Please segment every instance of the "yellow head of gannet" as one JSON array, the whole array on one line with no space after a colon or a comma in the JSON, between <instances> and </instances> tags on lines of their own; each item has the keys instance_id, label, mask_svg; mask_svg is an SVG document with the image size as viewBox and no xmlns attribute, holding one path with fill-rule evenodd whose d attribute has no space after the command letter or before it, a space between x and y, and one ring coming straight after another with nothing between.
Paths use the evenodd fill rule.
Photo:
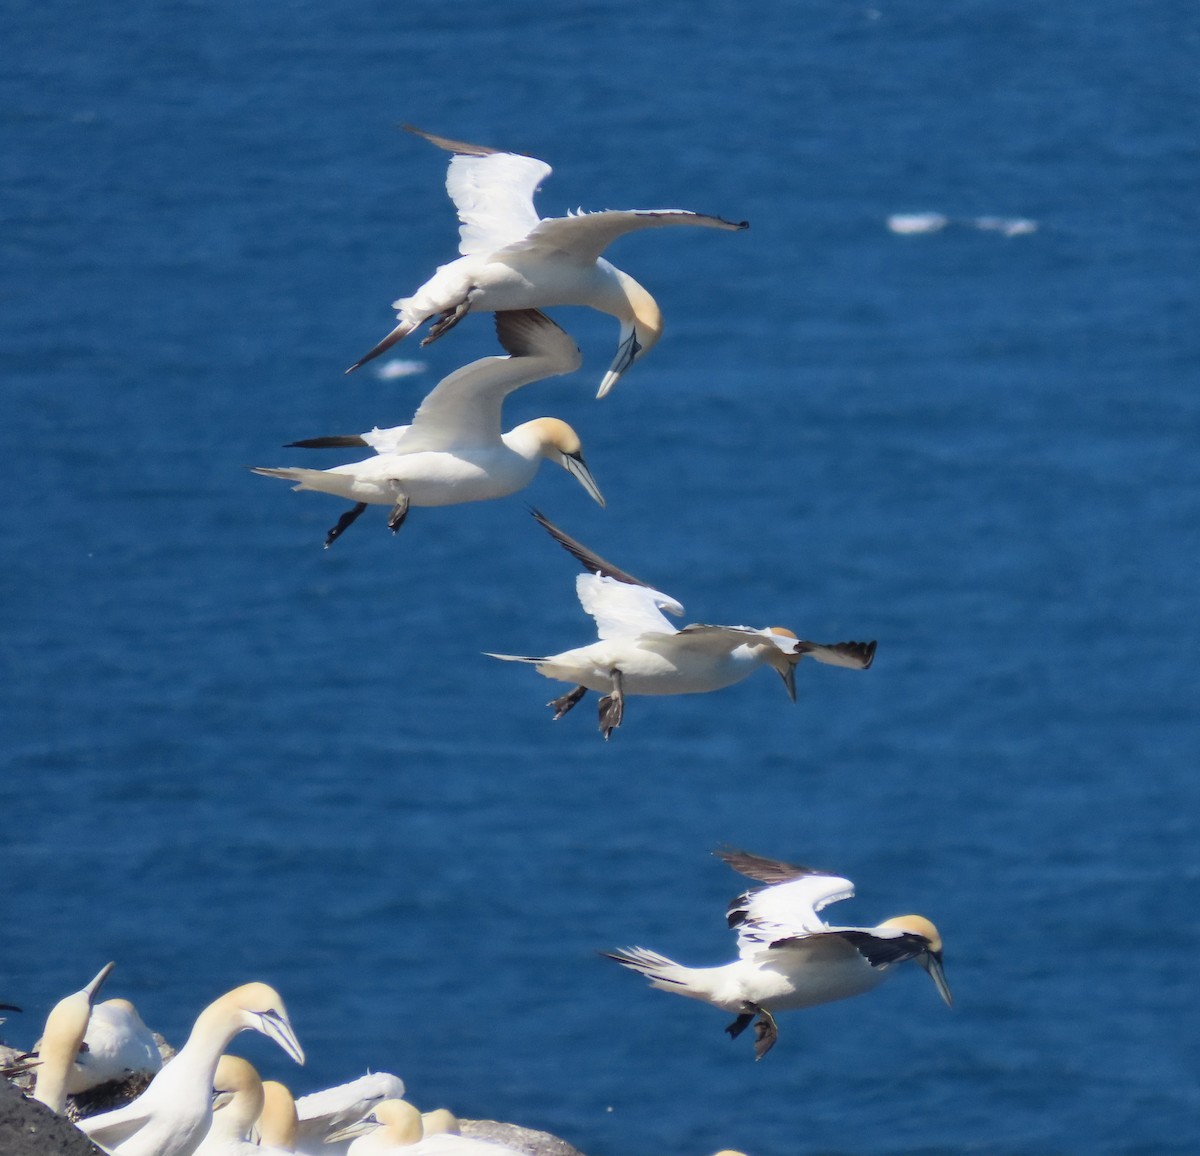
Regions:
<instances>
[{"instance_id":1,"label":"yellow head of gannet","mask_svg":"<svg viewBox=\"0 0 1200 1156\"><path fill-rule=\"evenodd\" d=\"M288 1088L277 1080L262 1081L264 1103L256 1128L259 1144L265 1148L275 1148L294 1152L298 1131L298 1118L294 1099Z\"/></svg>"},{"instance_id":2,"label":"yellow head of gannet","mask_svg":"<svg viewBox=\"0 0 1200 1156\"><path fill-rule=\"evenodd\" d=\"M451 1111L445 1108L440 1108L422 1114L422 1122L425 1136L440 1134L447 1134L458 1135L461 1131L458 1119Z\"/></svg>"},{"instance_id":3,"label":"yellow head of gannet","mask_svg":"<svg viewBox=\"0 0 1200 1156\"><path fill-rule=\"evenodd\" d=\"M891 918L882 923L879 927L893 927L916 935L928 941L927 951L915 957L915 961L929 974L944 1002L949 1006L953 1006L953 999L944 974L942 940L936 926L929 920L919 915L911 914Z\"/></svg>"},{"instance_id":4,"label":"yellow head of gannet","mask_svg":"<svg viewBox=\"0 0 1200 1156\"><path fill-rule=\"evenodd\" d=\"M60 1000L49 1013L38 1049L40 1061L37 1071L34 1098L47 1105L53 1111L61 1114L66 1107L67 1083L87 1028L96 993L116 963L110 961L84 988Z\"/></svg>"},{"instance_id":5,"label":"yellow head of gannet","mask_svg":"<svg viewBox=\"0 0 1200 1156\"><path fill-rule=\"evenodd\" d=\"M381 1102L366 1116L354 1124L330 1134L326 1139L326 1143L335 1143L350 1139L372 1136L382 1129L384 1137L390 1144L399 1146L415 1144L422 1139L424 1132L421 1113L416 1107L402 1099L389 1099ZM348 1156L355 1150L353 1143L348 1151Z\"/></svg>"},{"instance_id":6,"label":"yellow head of gannet","mask_svg":"<svg viewBox=\"0 0 1200 1156\"><path fill-rule=\"evenodd\" d=\"M536 439L543 457L558 464L574 477L595 501L604 508L606 503L583 457L582 443L576 431L566 422L552 417L544 417L533 420L515 428L507 437L518 437L526 433Z\"/></svg>"},{"instance_id":7,"label":"yellow head of gannet","mask_svg":"<svg viewBox=\"0 0 1200 1156\"><path fill-rule=\"evenodd\" d=\"M661 310L652 295L631 276L621 270L613 269L624 293L627 309L618 314L621 324L617 353L598 390L597 398L604 397L629 367L647 353L660 339L664 325Z\"/></svg>"},{"instance_id":8,"label":"yellow head of gannet","mask_svg":"<svg viewBox=\"0 0 1200 1156\"><path fill-rule=\"evenodd\" d=\"M305 1060L304 1052L295 1035L282 998L274 988L262 982L252 982L234 989L209 1005L198 1017L196 1027L212 1021L214 1025L235 1024L239 1030L255 1030L271 1038L297 1063L303 1064Z\"/></svg>"},{"instance_id":9,"label":"yellow head of gannet","mask_svg":"<svg viewBox=\"0 0 1200 1156\"><path fill-rule=\"evenodd\" d=\"M210 1135L240 1139L246 1139L262 1112L265 1100L262 1082L255 1068L247 1061L235 1055L223 1054L218 1062L212 1085L215 1093L213 1122L210 1127Z\"/></svg>"},{"instance_id":10,"label":"yellow head of gannet","mask_svg":"<svg viewBox=\"0 0 1200 1156\"><path fill-rule=\"evenodd\" d=\"M781 677L792 702L796 702L795 670L801 656L796 653L790 653L780 649L772 649L768 654L767 660ZM788 628L780 626L766 627L766 633L798 641L798 636Z\"/></svg>"}]
</instances>

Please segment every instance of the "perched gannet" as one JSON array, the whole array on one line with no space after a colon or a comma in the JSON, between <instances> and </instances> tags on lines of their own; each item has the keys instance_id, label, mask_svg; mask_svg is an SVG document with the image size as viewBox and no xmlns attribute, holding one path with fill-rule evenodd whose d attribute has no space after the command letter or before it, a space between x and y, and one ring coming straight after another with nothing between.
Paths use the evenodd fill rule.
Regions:
<instances>
[{"instance_id":1,"label":"perched gannet","mask_svg":"<svg viewBox=\"0 0 1200 1156\"><path fill-rule=\"evenodd\" d=\"M254 1131L258 1143L264 1147L281 1149L290 1152L295 1151L298 1133L298 1114L295 1101L289 1089L277 1080L262 1081L264 1105Z\"/></svg>"},{"instance_id":2,"label":"perched gannet","mask_svg":"<svg viewBox=\"0 0 1200 1156\"><path fill-rule=\"evenodd\" d=\"M852 882L819 870L776 861L735 850L715 852L736 871L769 886L748 890L731 901L727 914L729 927L737 930L739 960L719 967L687 968L640 946L602 955L646 976L654 987L709 1003L738 1016L726 1029L734 1039L757 1017L755 1053L760 1060L774 1044L778 1034L773 1012L807 1007L864 993L881 983L892 965L912 959L928 972L947 1006L952 1002L942 965L942 941L933 923L918 915L898 916L875 927L831 927L816 914L828 904L854 896Z\"/></svg>"},{"instance_id":3,"label":"perched gannet","mask_svg":"<svg viewBox=\"0 0 1200 1156\"><path fill-rule=\"evenodd\" d=\"M445 1109L429 1114L437 1131L427 1129L424 1116L412 1105L401 1099L390 1099L380 1103L368 1116L330 1136L331 1142L353 1138L347 1150L347 1156L380 1156L387 1153L399 1152L406 1156L504 1156L518 1151L501 1144L462 1136L457 1133L457 1120Z\"/></svg>"},{"instance_id":4,"label":"perched gannet","mask_svg":"<svg viewBox=\"0 0 1200 1156\"><path fill-rule=\"evenodd\" d=\"M173 1059L158 1073L140 1097L119 1109L81 1120L77 1125L100 1145L118 1156L190 1156L204 1139L212 1118L212 1084L221 1053L236 1034L251 1029L270 1037L297 1063L304 1064L304 1054L291 1025L281 996L265 983L248 983L220 997L200 1013L187 1040Z\"/></svg>"},{"instance_id":5,"label":"perched gannet","mask_svg":"<svg viewBox=\"0 0 1200 1156\"><path fill-rule=\"evenodd\" d=\"M125 999L110 999L97 1004L93 1008L81 1049L66 1083L69 1094L78 1094L112 1081L124 1080L134 1075L153 1075L162 1068L162 1058L152 1032L145 1024L131 1002Z\"/></svg>"},{"instance_id":6,"label":"perched gannet","mask_svg":"<svg viewBox=\"0 0 1200 1156\"><path fill-rule=\"evenodd\" d=\"M602 398L629 366L646 354L660 338L663 323L658 304L640 284L600 256L610 243L627 232L647 228L687 224L739 231L749 224L677 209L579 212L563 217L540 219L533 205L533 195L553 169L539 159L439 137L406 125L407 130L456 155L449 163L446 187L460 218L460 258L440 267L413 295L393 302L400 322L392 332L345 372L350 372L386 351L431 317L435 319L422 345L435 341L470 311L499 311L567 305L588 306L615 316L622 324L617 352L597 394Z\"/></svg>"},{"instance_id":7,"label":"perched gannet","mask_svg":"<svg viewBox=\"0 0 1200 1156\"><path fill-rule=\"evenodd\" d=\"M318 490L356 501L325 537L326 548L372 503L392 506L387 525L396 532L412 506L440 506L505 497L530 484L543 458L556 462L574 476L593 499L603 507L604 500L585 462L577 433L562 420L542 417L522 424L503 434L500 427L503 398L519 387L544 378L573 371L580 365L579 351L568 335L546 316L532 309L496 314L496 335L510 356L479 359L445 377L423 401L410 425L355 436L310 439L290 444L308 448L363 445L374 447L377 456L324 471L298 468L254 468L255 473L296 482L295 490Z\"/></svg>"},{"instance_id":8,"label":"perched gannet","mask_svg":"<svg viewBox=\"0 0 1200 1156\"><path fill-rule=\"evenodd\" d=\"M288 1150L252 1142L251 1135L263 1111L266 1099L262 1080L254 1067L243 1058L232 1055L221 1055L213 1078L212 1089L215 1094L211 1119L207 1133L195 1151L195 1156L281 1156Z\"/></svg>"},{"instance_id":9,"label":"perched gannet","mask_svg":"<svg viewBox=\"0 0 1200 1156\"><path fill-rule=\"evenodd\" d=\"M460 1127L458 1119L449 1109L441 1108L423 1112L421 1117L424 1134L426 1137L439 1134L460 1134Z\"/></svg>"},{"instance_id":10,"label":"perched gannet","mask_svg":"<svg viewBox=\"0 0 1200 1156\"><path fill-rule=\"evenodd\" d=\"M36 1079L33 1097L61 1115L65 1108L72 1068L77 1058L87 1030L96 993L116 964L110 961L84 988L60 1000L49 1013L41 1040L36 1047L40 1061L36 1069Z\"/></svg>"},{"instance_id":11,"label":"perched gannet","mask_svg":"<svg viewBox=\"0 0 1200 1156\"><path fill-rule=\"evenodd\" d=\"M584 610L596 620L600 641L543 658L487 653L501 660L533 664L545 677L579 684L573 690L547 704L554 708L556 721L571 709L589 689L606 692L599 705L600 729L606 740L623 719L624 695L664 695L702 693L733 685L766 663L780 675L791 698L795 702L795 667L806 655L827 664L862 670L872 665L876 642L816 643L802 640L785 628L693 624L678 630L661 611L682 615L682 605L599 557L534 510L534 518L583 565L587 573L576 578L576 590Z\"/></svg>"},{"instance_id":12,"label":"perched gannet","mask_svg":"<svg viewBox=\"0 0 1200 1156\"><path fill-rule=\"evenodd\" d=\"M300 1097L295 1104L298 1120L298 1128L295 1146L297 1151L316 1156L338 1156L346 1150L349 1141L341 1142L340 1147L330 1143L330 1136L362 1119L384 1100L403 1098L405 1091L404 1081L389 1072L367 1073L352 1081Z\"/></svg>"}]
</instances>

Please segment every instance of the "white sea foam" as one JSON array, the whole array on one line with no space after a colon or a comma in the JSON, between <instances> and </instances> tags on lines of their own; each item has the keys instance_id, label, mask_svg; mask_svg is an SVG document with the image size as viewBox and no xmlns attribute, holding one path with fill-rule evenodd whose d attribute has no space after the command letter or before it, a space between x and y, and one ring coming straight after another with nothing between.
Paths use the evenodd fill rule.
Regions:
<instances>
[{"instance_id":1,"label":"white sea foam","mask_svg":"<svg viewBox=\"0 0 1200 1156\"><path fill-rule=\"evenodd\" d=\"M998 232L1007 237L1030 234L1038 230L1038 222L1030 218L988 216L966 219L954 219L937 212L891 214L887 219L887 226L892 232L903 235L925 234L938 232L949 226L963 226L985 231Z\"/></svg>"},{"instance_id":2,"label":"white sea foam","mask_svg":"<svg viewBox=\"0 0 1200 1156\"><path fill-rule=\"evenodd\" d=\"M426 363L408 359L394 358L380 364L376 370L376 376L388 380L418 375L424 373L427 369Z\"/></svg>"},{"instance_id":3,"label":"white sea foam","mask_svg":"<svg viewBox=\"0 0 1200 1156\"><path fill-rule=\"evenodd\" d=\"M895 233L907 235L937 232L944 228L950 223L948 218L942 214L934 212L912 213L892 214L887 219L887 227Z\"/></svg>"}]
</instances>

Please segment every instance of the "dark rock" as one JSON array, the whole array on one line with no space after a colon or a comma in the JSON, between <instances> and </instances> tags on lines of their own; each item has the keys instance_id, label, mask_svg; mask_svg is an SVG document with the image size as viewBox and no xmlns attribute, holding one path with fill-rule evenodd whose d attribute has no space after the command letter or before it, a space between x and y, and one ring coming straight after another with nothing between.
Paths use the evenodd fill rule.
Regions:
<instances>
[{"instance_id":1,"label":"dark rock","mask_svg":"<svg viewBox=\"0 0 1200 1156\"><path fill-rule=\"evenodd\" d=\"M70 1122L52 1112L44 1105L27 1097L5 1080L0 1080L0 1152L5 1156L103 1156L100 1150Z\"/></svg>"}]
</instances>

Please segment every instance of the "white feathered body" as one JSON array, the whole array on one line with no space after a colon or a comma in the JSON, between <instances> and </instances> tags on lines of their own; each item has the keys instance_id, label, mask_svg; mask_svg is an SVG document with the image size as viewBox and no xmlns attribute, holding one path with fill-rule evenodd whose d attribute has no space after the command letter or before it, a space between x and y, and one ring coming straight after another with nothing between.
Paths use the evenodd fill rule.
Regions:
<instances>
[{"instance_id":1,"label":"white feathered body","mask_svg":"<svg viewBox=\"0 0 1200 1156\"><path fill-rule=\"evenodd\" d=\"M77 1094L111 1081L123 1080L134 1074L154 1074L162 1068L162 1059L152 1033L141 1019L133 1005L126 1000L114 999L97 1004L92 1010L84 1040L86 1048L77 1058L67 1084L68 1093Z\"/></svg>"}]
</instances>

